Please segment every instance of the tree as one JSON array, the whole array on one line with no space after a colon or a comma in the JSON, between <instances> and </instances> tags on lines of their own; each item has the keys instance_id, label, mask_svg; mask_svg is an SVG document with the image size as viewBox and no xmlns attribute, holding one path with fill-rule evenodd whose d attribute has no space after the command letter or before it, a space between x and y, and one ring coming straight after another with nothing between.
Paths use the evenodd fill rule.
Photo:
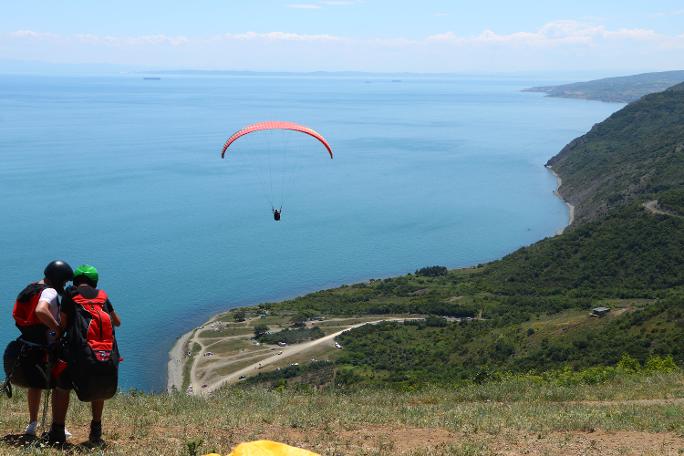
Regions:
<instances>
[{"instance_id":1,"label":"tree","mask_svg":"<svg viewBox=\"0 0 684 456\"><path fill-rule=\"evenodd\" d=\"M414 273L418 276L435 277L447 275L448 271L447 267L441 266L432 266L428 267L425 267L418 270Z\"/></svg>"},{"instance_id":2,"label":"tree","mask_svg":"<svg viewBox=\"0 0 684 456\"><path fill-rule=\"evenodd\" d=\"M259 338L263 336L269 331L269 327L267 325L263 324L259 324L254 327L254 332L255 338Z\"/></svg>"},{"instance_id":3,"label":"tree","mask_svg":"<svg viewBox=\"0 0 684 456\"><path fill-rule=\"evenodd\" d=\"M305 324L308 319L307 315L303 314L304 313L299 313L291 318L291 320L290 320L292 324L295 328L301 328L305 327Z\"/></svg>"},{"instance_id":4,"label":"tree","mask_svg":"<svg viewBox=\"0 0 684 456\"><path fill-rule=\"evenodd\" d=\"M246 319L246 314L244 311L240 310L237 311L233 313L235 314L233 316L235 321L238 322L244 322Z\"/></svg>"}]
</instances>

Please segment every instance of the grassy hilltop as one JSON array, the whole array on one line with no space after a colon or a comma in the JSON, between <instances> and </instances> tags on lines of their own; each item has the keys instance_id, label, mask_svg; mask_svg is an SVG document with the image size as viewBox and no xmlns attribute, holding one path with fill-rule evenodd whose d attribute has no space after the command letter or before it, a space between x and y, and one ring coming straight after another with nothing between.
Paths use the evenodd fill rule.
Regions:
<instances>
[{"instance_id":1,"label":"grassy hilltop","mask_svg":"<svg viewBox=\"0 0 684 456\"><path fill-rule=\"evenodd\" d=\"M434 386L410 392L378 388L329 389L244 387L223 389L208 397L189 396L178 393L169 395L121 394L107 403L103 435L109 444L103 452L78 444L86 439L90 411L76 400L66 426L75 434L66 454L156 455L191 456L215 452L225 455L239 442L266 438L309 449L327 456L482 456L527 454L532 455L679 455L684 451L684 377L681 373L661 374L622 373L611 381L589 386L571 381L513 377L457 389ZM23 442L13 435L25 425L25 400L23 396L11 401L0 400L0 432L5 436L0 444L0 455L62 455L62 449L44 448L36 442Z\"/></svg>"}]
</instances>

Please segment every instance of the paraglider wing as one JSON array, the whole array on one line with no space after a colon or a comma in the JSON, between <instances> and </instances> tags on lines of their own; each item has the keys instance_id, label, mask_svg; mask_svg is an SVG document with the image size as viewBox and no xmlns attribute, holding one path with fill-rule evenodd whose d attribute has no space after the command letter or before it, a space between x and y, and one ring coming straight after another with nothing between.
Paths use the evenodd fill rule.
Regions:
<instances>
[{"instance_id":1,"label":"paraglider wing","mask_svg":"<svg viewBox=\"0 0 684 456\"><path fill-rule=\"evenodd\" d=\"M221 153L221 157L224 158L227 150L231 145L234 142L241 137L254 132L268 130L288 130L297 131L311 136L321 142L327 150L332 160L333 156L333 152L330 146L323 136L314 130L309 128L292 122L278 121L268 121L266 122L261 122L250 125L236 132L228 139L224 145Z\"/></svg>"},{"instance_id":2,"label":"paraglider wing","mask_svg":"<svg viewBox=\"0 0 684 456\"><path fill-rule=\"evenodd\" d=\"M239 444L228 456L320 456L320 454L299 448L292 447L282 443L265 440L259 440L261 441L248 442Z\"/></svg>"}]
</instances>

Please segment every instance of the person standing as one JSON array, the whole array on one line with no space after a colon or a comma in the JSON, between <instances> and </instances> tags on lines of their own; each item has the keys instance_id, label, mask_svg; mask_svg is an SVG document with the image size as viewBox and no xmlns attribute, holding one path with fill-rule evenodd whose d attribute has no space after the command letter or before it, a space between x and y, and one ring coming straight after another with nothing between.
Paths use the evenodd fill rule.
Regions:
<instances>
[{"instance_id":1,"label":"person standing","mask_svg":"<svg viewBox=\"0 0 684 456\"><path fill-rule=\"evenodd\" d=\"M8 352L13 344L19 349L12 371L19 370L24 384L28 389L27 395L29 414L29 423L26 427L24 434L35 437L38 423L38 414L43 390L50 387L50 374L48 367L49 347L55 343L61 335L60 318L60 297L64 292L64 286L73 278L73 271L69 264L59 259L48 264L44 270L44 278L25 287L17 298L13 312L15 323L22 336L8 346ZM18 372L11 372L19 377Z\"/></svg>"},{"instance_id":2,"label":"person standing","mask_svg":"<svg viewBox=\"0 0 684 456\"><path fill-rule=\"evenodd\" d=\"M105 400L112 397L117 391L119 354L113 327L120 327L121 321L105 292L96 288L99 280L99 273L95 267L88 265L81 265L74 272L73 287L67 292L61 306L61 326L65 333L65 359L68 367L57 377L53 405L53 420L48 437L49 443L61 443L65 441L65 423L70 397L70 390L75 388L78 398L82 401L91 403L92 420L90 425L89 442L95 445L102 444L102 416Z\"/></svg>"}]
</instances>

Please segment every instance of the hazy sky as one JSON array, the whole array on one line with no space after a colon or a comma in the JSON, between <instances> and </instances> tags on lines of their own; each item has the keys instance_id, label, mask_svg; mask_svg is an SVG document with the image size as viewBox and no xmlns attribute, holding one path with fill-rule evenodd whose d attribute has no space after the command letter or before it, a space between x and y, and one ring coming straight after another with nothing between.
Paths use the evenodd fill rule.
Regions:
<instances>
[{"instance_id":1,"label":"hazy sky","mask_svg":"<svg viewBox=\"0 0 684 456\"><path fill-rule=\"evenodd\" d=\"M387 0L135 0L100 1L88 0L23 0L4 2L0 16L0 60L23 60L59 63L101 63L173 68L306 71L323 70L402 71L428 72L624 71L684 69L684 2L680 0L507 1Z\"/></svg>"}]
</instances>

